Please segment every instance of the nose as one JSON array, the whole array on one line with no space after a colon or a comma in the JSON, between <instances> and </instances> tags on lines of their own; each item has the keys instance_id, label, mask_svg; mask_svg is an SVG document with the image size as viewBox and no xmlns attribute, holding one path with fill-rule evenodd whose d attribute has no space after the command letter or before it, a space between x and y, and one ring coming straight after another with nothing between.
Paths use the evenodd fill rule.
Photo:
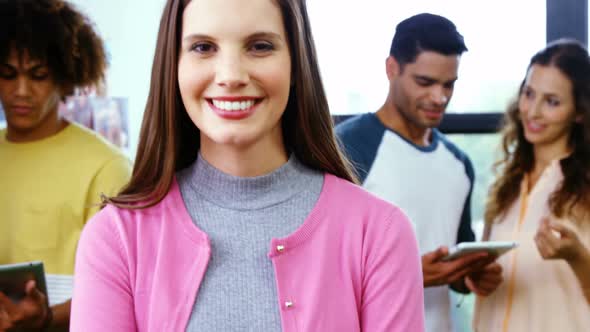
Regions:
<instances>
[{"instance_id":1,"label":"nose","mask_svg":"<svg viewBox=\"0 0 590 332\"><path fill-rule=\"evenodd\" d=\"M530 105L528 112L528 117L532 119L537 118L541 115L541 103L540 103L536 101Z\"/></svg>"},{"instance_id":2,"label":"nose","mask_svg":"<svg viewBox=\"0 0 590 332\"><path fill-rule=\"evenodd\" d=\"M245 61L241 58L239 54L226 54L222 56L216 64L216 83L220 86L232 89L238 88L248 85L250 77L248 71Z\"/></svg>"},{"instance_id":3,"label":"nose","mask_svg":"<svg viewBox=\"0 0 590 332\"><path fill-rule=\"evenodd\" d=\"M29 80L25 77L19 76L16 80L16 86L15 95L18 97L25 97L29 96L30 92L30 84Z\"/></svg>"},{"instance_id":4,"label":"nose","mask_svg":"<svg viewBox=\"0 0 590 332\"><path fill-rule=\"evenodd\" d=\"M527 118L532 118L530 119L537 117L541 114L542 108L541 101L536 99L529 100L527 99L526 98L524 103L520 105L521 111L526 113Z\"/></svg>"},{"instance_id":5,"label":"nose","mask_svg":"<svg viewBox=\"0 0 590 332\"><path fill-rule=\"evenodd\" d=\"M431 93L431 97L434 103L440 106L442 106L446 105L449 101L450 96L446 93L445 88L441 86L434 86L432 89Z\"/></svg>"}]
</instances>

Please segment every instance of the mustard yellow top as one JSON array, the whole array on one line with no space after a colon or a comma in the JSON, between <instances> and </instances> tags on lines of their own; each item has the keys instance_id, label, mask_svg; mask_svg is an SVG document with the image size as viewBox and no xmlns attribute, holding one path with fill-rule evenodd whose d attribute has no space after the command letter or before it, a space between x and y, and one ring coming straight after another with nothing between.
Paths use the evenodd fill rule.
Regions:
<instances>
[{"instance_id":1,"label":"mustard yellow top","mask_svg":"<svg viewBox=\"0 0 590 332\"><path fill-rule=\"evenodd\" d=\"M5 264L39 260L44 262L46 273L59 274L73 274L75 252L81 230L86 222L99 208L96 204L100 202L100 194L115 195L129 179L131 172L130 162L122 153L95 133L76 124L71 124L55 135L42 140L28 143L13 143L6 140L6 130L0 130L0 264Z\"/></svg>"},{"instance_id":2,"label":"mustard yellow top","mask_svg":"<svg viewBox=\"0 0 590 332\"><path fill-rule=\"evenodd\" d=\"M550 215L548 201L550 196L562 182L563 176L558 160L554 160L545 170L529 193L527 179L522 182L519 197L500 220L491 227L490 240L505 240L516 241L520 244L517 249L500 257L497 262L502 266L504 281L494 293L487 297L477 297L474 320L474 331L479 332L590 332L590 307L584 298L582 288L571 267L563 260L543 260L533 239L543 217ZM559 221L574 225L582 241L590 245L590 222L575 223L569 220L563 219Z\"/></svg>"}]
</instances>

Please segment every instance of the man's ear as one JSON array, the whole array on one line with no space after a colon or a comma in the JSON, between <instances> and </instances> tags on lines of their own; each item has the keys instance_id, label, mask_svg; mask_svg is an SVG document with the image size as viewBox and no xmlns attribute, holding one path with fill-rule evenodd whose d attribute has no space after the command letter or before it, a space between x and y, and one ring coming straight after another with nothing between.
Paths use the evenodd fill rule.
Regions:
<instances>
[{"instance_id":1,"label":"man's ear","mask_svg":"<svg viewBox=\"0 0 590 332\"><path fill-rule=\"evenodd\" d=\"M391 55L386 59L386 71L388 79L391 80L395 78L400 75L401 71L400 65L399 64L397 60Z\"/></svg>"}]
</instances>

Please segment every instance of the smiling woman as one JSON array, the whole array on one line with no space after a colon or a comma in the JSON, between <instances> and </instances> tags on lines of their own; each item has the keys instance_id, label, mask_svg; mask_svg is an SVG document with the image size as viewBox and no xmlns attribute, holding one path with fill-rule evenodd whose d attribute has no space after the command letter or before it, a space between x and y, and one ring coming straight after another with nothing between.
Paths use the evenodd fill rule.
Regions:
<instances>
[{"instance_id":1,"label":"smiling woman","mask_svg":"<svg viewBox=\"0 0 590 332\"><path fill-rule=\"evenodd\" d=\"M229 2L195 1L188 4L183 14L182 41L178 66L178 78L181 97L189 116L201 133L201 153L205 159L226 173L242 176L254 176L268 173L286 162L288 157L284 142L280 120L286 108L291 85L291 59L287 36L278 4L267 0L250 2ZM235 24L229 24L224 20L217 20L233 10L241 14ZM245 167L238 162L246 155L257 160L256 169ZM260 20L262 13L267 19Z\"/></svg>"},{"instance_id":2,"label":"smiling woman","mask_svg":"<svg viewBox=\"0 0 590 332\"><path fill-rule=\"evenodd\" d=\"M503 282L492 295L478 298L474 326L476 331L590 331L590 229L590 58L585 46L571 40L559 40L551 43L532 57L518 95L518 101L507 110L502 138L504 156L500 162L501 170L492 187L486 209L484 238L491 240L509 240L519 242L519 249L497 259L503 270Z\"/></svg>"},{"instance_id":3,"label":"smiling woman","mask_svg":"<svg viewBox=\"0 0 590 332\"><path fill-rule=\"evenodd\" d=\"M152 74L151 88L144 117L132 180L122 193L105 201L107 206L85 229L79 244L71 330L76 331L303 331L423 331L423 289L417 245L411 225L401 210L361 190L351 172L349 164L338 149L317 62L304 0L168 0L162 16Z\"/></svg>"}]
</instances>

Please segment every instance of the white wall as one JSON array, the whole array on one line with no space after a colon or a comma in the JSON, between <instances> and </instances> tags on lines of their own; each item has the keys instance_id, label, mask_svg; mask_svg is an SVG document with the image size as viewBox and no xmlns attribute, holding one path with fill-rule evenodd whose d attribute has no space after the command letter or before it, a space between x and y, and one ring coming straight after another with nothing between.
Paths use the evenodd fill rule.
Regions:
<instances>
[{"instance_id":1,"label":"white wall","mask_svg":"<svg viewBox=\"0 0 590 332\"><path fill-rule=\"evenodd\" d=\"M545 44L545 3L538 0L498 0L489 2L468 0L415 0L410 2L378 0L308 0L308 9L319 57L320 66L332 113L340 114L375 111L383 102L386 96L388 83L386 78L384 66L396 24L407 16L426 11L443 15L454 21L465 38L470 51L464 55L460 69L460 76L450 108L454 112L479 111L502 111L523 77L526 66L532 54ZM105 40L111 55L111 64L107 78L109 96L129 97L130 123L130 149L134 155L143 112L148 92L151 68L159 21L165 0L70 0L91 17Z\"/></svg>"},{"instance_id":2,"label":"white wall","mask_svg":"<svg viewBox=\"0 0 590 332\"><path fill-rule=\"evenodd\" d=\"M98 31L105 41L110 57L110 64L107 76L108 95L115 97L128 97L129 109L130 151L134 156L136 148L138 136L148 91L153 57L160 18L165 1L161 0L70 0L94 22Z\"/></svg>"},{"instance_id":3,"label":"white wall","mask_svg":"<svg viewBox=\"0 0 590 332\"><path fill-rule=\"evenodd\" d=\"M544 0L503 0L485 1L463 0L424 0L402 1L372 0L308 0L308 9L318 53L320 65L332 113L341 114L376 111L385 100L388 84L385 72L385 62L397 23L410 16L423 12L428 12L445 16L454 22L464 37L469 50L463 57L453 99L449 106L450 112L472 112L501 111L505 108L507 99L512 96L523 77L530 57L545 45L546 30L546 8Z\"/></svg>"}]
</instances>

